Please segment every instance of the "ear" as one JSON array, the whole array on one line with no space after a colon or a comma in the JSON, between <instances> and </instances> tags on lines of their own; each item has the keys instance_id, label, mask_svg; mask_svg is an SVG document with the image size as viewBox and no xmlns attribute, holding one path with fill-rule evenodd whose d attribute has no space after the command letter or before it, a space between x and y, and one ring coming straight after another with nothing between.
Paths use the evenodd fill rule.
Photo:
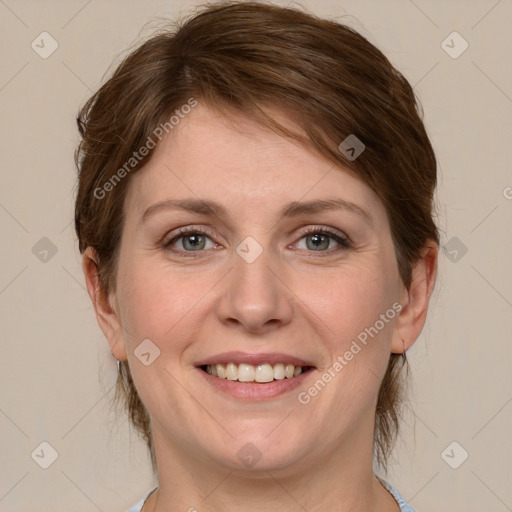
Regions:
<instances>
[{"instance_id":1,"label":"ear","mask_svg":"<svg viewBox=\"0 0 512 512\"><path fill-rule=\"evenodd\" d=\"M438 258L438 246L435 241L429 240L423 248L421 259L415 265L412 272L412 280L410 289L404 291L403 300L400 301L402 309L396 322L391 347L391 353L402 353L409 348L416 340L419 336L425 324L429 302L434 286L437 274Z\"/></svg>"},{"instance_id":2,"label":"ear","mask_svg":"<svg viewBox=\"0 0 512 512\"><path fill-rule=\"evenodd\" d=\"M104 290L101 289L98 268L98 257L96 252L92 247L87 247L83 255L82 266L85 277L88 292L94 307L97 320L100 327L108 341L112 354L119 360L125 360L127 359L122 327L118 313L112 305L116 303L114 294L106 295Z\"/></svg>"}]
</instances>

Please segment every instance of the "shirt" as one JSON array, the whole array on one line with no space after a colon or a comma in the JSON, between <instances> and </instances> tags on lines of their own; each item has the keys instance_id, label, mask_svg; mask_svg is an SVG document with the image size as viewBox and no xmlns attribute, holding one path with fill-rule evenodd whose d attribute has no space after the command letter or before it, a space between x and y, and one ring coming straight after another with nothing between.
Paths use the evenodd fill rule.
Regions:
<instances>
[{"instance_id":1,"label":"shirt","mask_svg":"<svg viewBox=\"0 0 512 512\"><path fill-rule=\"evenodd\" d=\"M400 512L415 512L411 505L408 504L395 488L381 478L377 477L382 484L387 489L397 502L400 508ZM141 510L145 501L151 493L157 489L156 487L147 493L145 497L140 500L140 501L126 512L141 512Z\"/></svg>"}]
</instances>

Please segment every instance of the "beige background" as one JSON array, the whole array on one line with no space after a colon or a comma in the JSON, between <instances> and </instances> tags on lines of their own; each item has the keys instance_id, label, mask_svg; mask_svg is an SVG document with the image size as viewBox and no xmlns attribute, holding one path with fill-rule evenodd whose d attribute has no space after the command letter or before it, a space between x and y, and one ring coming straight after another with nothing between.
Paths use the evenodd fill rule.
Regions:
<instances>
[{"instance_id":1,"label":"beige background","mask_svg":"<svg viewBox=\"0 0 512 512\"><path fill-rule=\"evenodd\" d=\"M111 354L95 320L85 288L72 224L73 190L76 174L72 157L78 139L74 119L80 105L100 85L107 70L137 38L151 33L142 27L154 16L174 17L198 4L190 1L52 1L0 0L0 35L2 61L0 73L1 151L0 223L2 236L2 263L0 273L0 310L2 330L0 405L1 464L0 512L37 511L67 512L122 511L142 497L153 485L145 446L110 409L115 370ZM412 410L406 409L403 434L396 451L396 460L387 478L419 512L503 512L512 510L511 462L512 396L511 334L512 330L512 142L511 0L397 0L393 1L319 0L302 3L315 14L337 17L357 28L383 50L412 83L425 108L426 123L439 159L439 222L443 235L439 277L426 328L409 353L413 376ZM30 455L45 440L58 452L58 459L47 469L42 469ZM30 46L44 30L58 42L58 49L44 60ZM442 41L455 30L470 44L458 58L453 58L442 48ZM454 51L461 48L462 40L448 40ZM456 470L449 466L460 464L464 449L470 455Z\"/></svg>"}]
</instances>

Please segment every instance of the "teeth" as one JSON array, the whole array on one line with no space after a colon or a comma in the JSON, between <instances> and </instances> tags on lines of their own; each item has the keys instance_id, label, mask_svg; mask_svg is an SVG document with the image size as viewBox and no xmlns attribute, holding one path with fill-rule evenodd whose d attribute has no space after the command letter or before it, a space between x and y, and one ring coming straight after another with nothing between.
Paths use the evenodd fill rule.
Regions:
<instances>
[{"instance_id":1,"label":"teeth","mask_svg":"<svg viewBox=\"0 0 512 512\"><path fill-rule=\"evenodd\" d=\"M242 382L251 382L255 380L255 369L253 365L245 364L240 364L238 367L238 380Z\"/></svg>"},{"instance_id":2,"label":"teeth","mask_svg":"<svg viewBox=\"0 0 512 512\"><path fill-rule=\"evenodd\" d=\"M207 365L206 370L209 374L228 380L244 382L258 382L263 383L275 380L281 380L285 378L291 378L299 376L303 372L303 368L300 366L295 367L295 365L278 363L273 366L267 363L255 366L250 364L242 364L238 365L234 363L225 364Z\"/></svg>"},{"instance_id":3,"label":"teeth","mask_svg":"<svg viewBox=\"0 0 512 512\"><path fill-rule=\"evenodd\" d=\"M229 380L233 380L233 381L238 379L238 366L233 363L228 363L226 367L226 378Z\"/></svg>"},{"instance_id":4,"label":"teeth","mask_svg":"<svg viewBox=\"0 0 512 512\"><path fill-rule=\"evenodd\" d=\"M207 366L207 368L211 368L215 367L217 372L217 376L220 378L226 378L226 369L224 365L220 364L212 366Z\"/></svg>"},{"instance_id":5,"label":"teeth","mask_svg":"<svg viewBox=\"0 0 512 512\"><path fill-rule=\"evenodd\" d=\"M274 379L276 379L281 380L285 378L285 368L283 364L279 363L273 366L274 373Z\"/></svg>"},{"instance_id":6,"label":"teeth","mask_svg":"<svg viewBox=\"0 0 512 512\"><path fill-rule=\"evenodd\" d=\"M262 365L258 365L255 372L255 382L270 382L274 380L274 371L273 367L269 364L264 364Z\"/></svg>"}]
</instances>

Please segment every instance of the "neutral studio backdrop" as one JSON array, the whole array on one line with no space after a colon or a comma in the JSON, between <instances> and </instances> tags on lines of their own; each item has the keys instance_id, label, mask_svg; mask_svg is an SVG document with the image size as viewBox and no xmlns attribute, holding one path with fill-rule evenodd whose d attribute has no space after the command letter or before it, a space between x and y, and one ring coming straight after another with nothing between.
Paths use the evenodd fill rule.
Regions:
<instances>
[{"instance_id":1,"label":"neutral studio backdrop","mask_svg":"<svg viewBox=\"0 0 512 512\"><path fill-rule=\"evenodd\" d=\"M1 67L0 72L0 225L1 229L0 314L2 333L0 367L0 512L63 511L67 512L124 511L154 486L145 446L129 428L126 419L110 408L115 377L115 363L96 321L85 287L72 222L75 178L73 152L78 141L75 117L80 107L134 42L152 33L145 25L154 18L184 16L201 3L184 0L160 1L80 0L58 1L0 0ZM511 0L319 0L303 1L301 5L314 14L337 18L355 27L379 47L411 82L424 107L426 124L439 160L438 221L442 234L439 273L426 327L408 354L413 375L410 401L388 479L419 512L504 512L512 510L512 375L511 352L512 316L512 143Z\"/></svg>"}]
</instances>

